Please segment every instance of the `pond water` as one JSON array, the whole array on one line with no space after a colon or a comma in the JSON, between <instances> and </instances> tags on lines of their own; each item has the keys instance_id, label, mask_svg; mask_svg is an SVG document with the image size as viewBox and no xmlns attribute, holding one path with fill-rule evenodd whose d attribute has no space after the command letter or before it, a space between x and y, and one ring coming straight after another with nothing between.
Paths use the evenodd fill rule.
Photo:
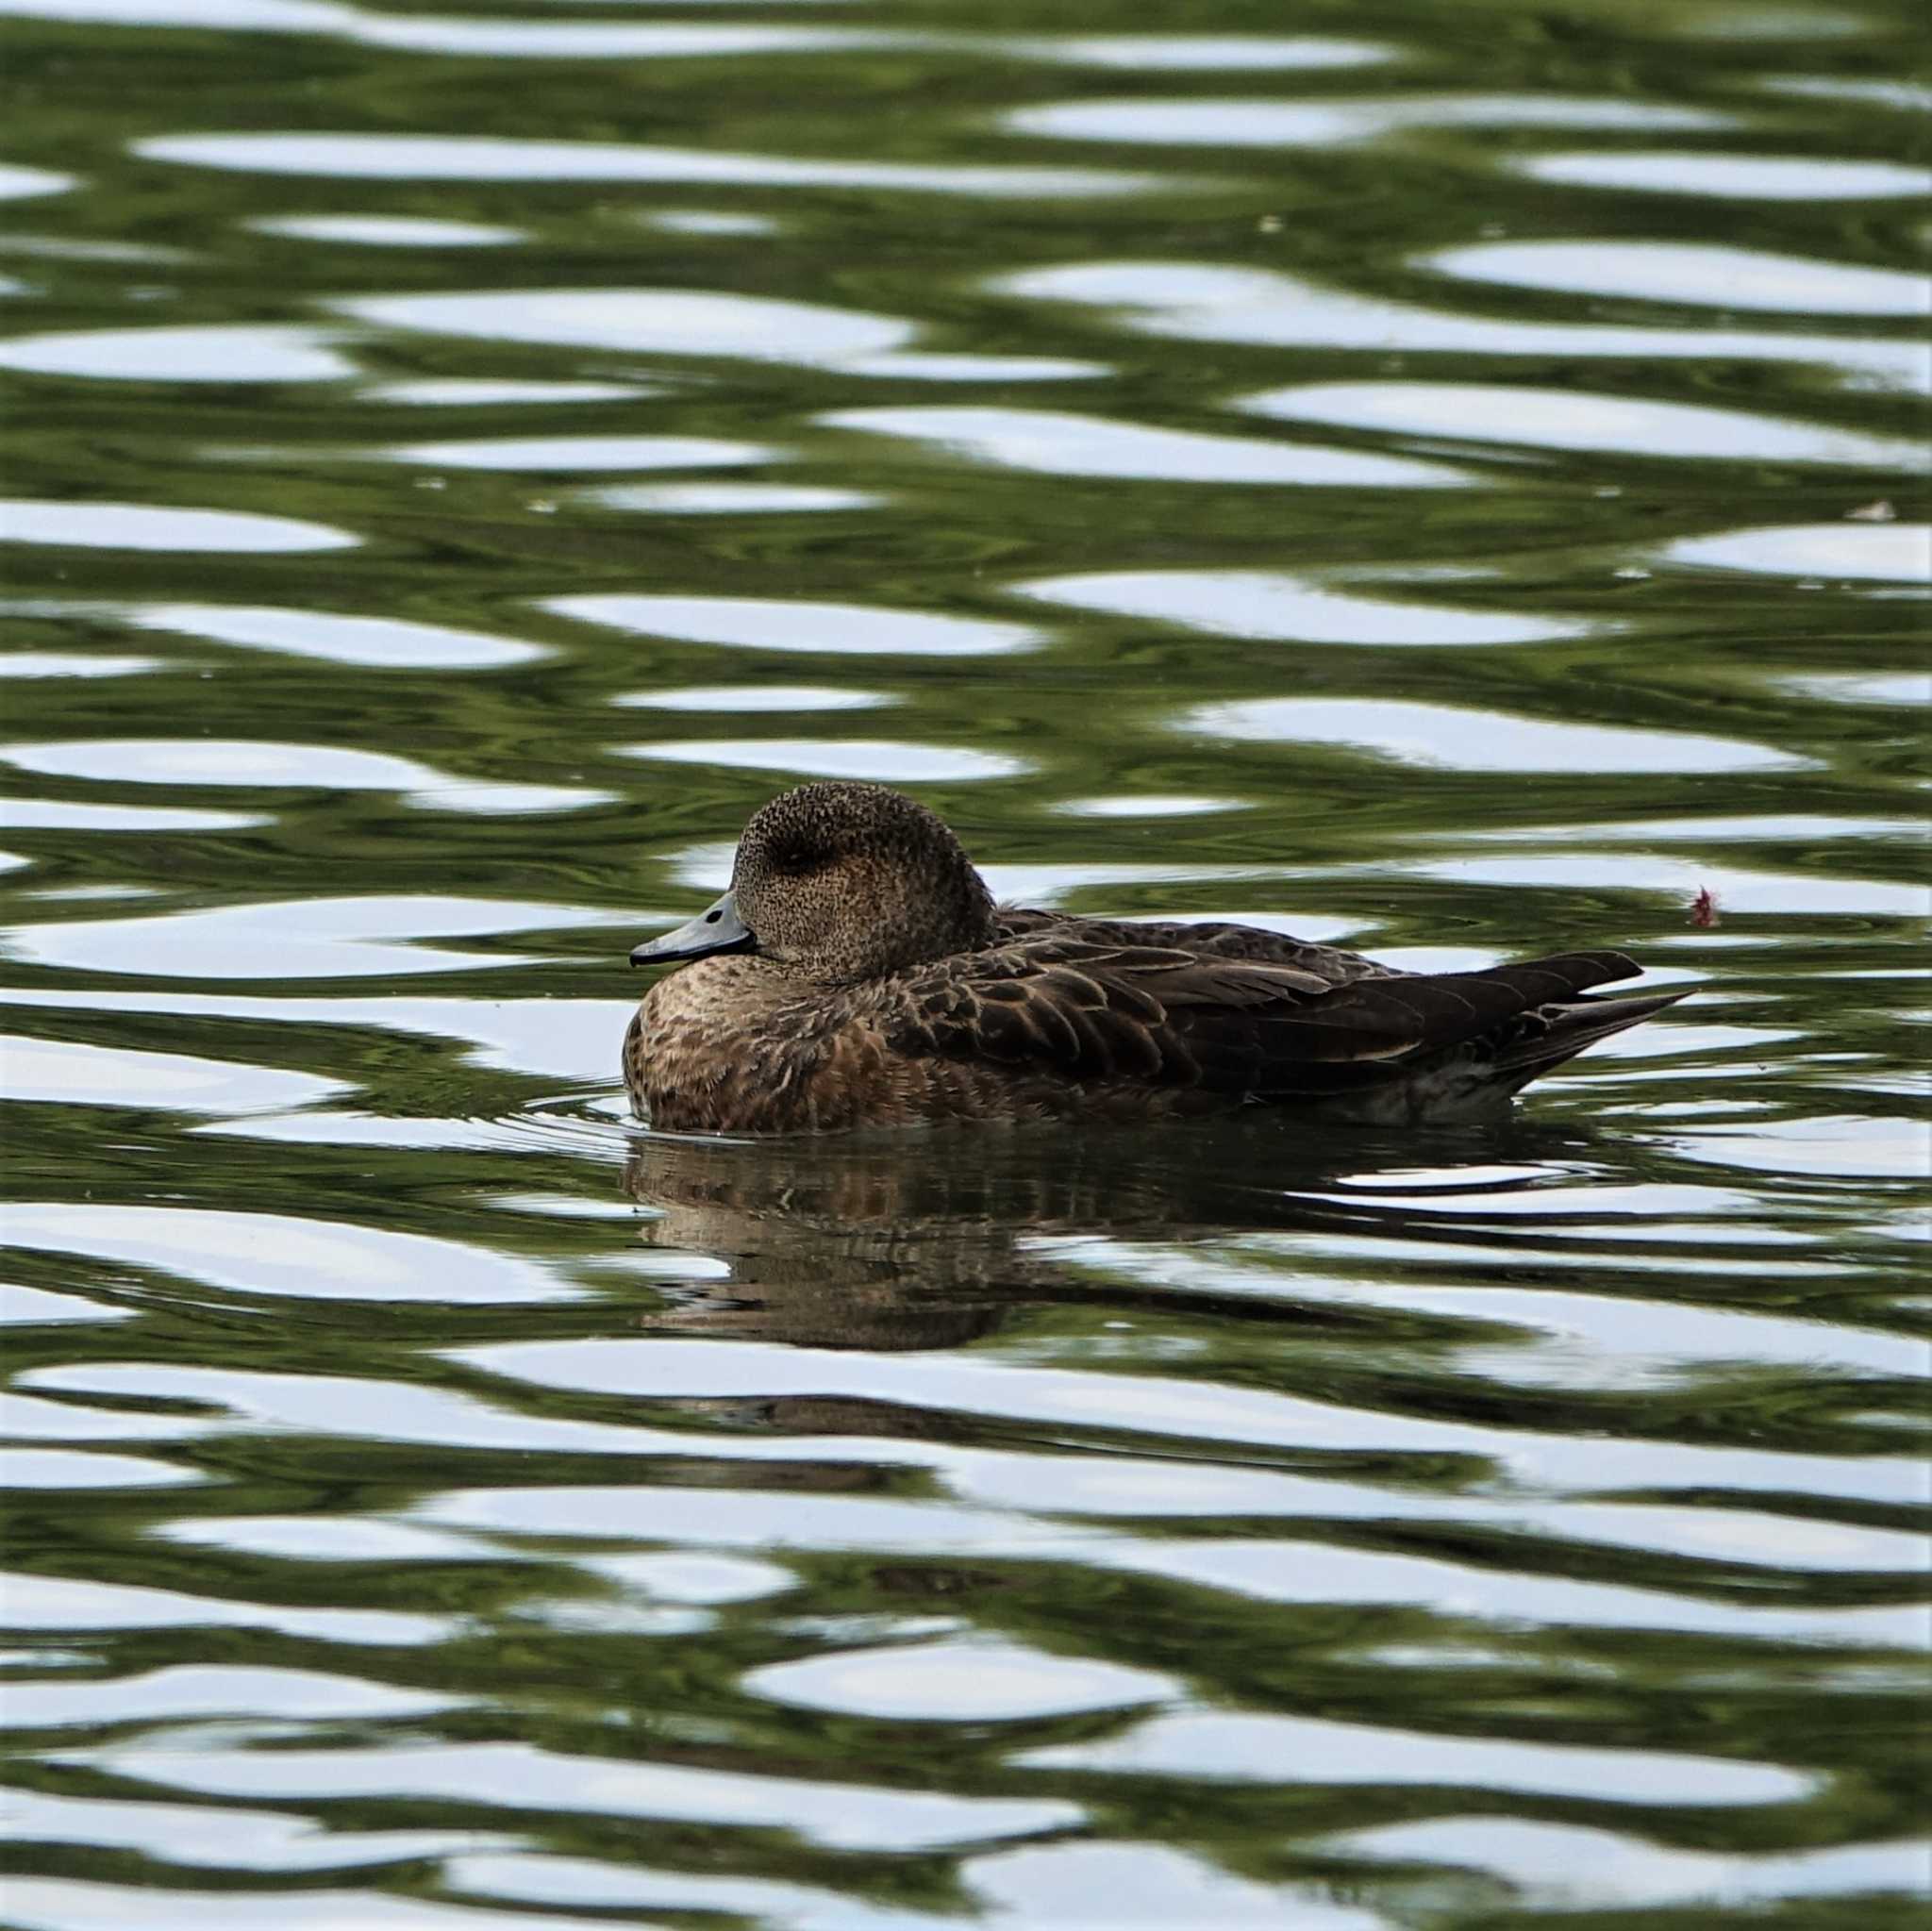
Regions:
<instances>
[{"instance_id":1,"label":"pond water","mask_svg":"<svg viewBox=\"0 0 1932 1931\"><path fill-rule=\"evenodd\" d=\"M5 628L6 1416L16 1500L1 1598L10 1927L753 1925L782 1931L1086 1927L1881 1926L1915 1916L1926 1597L1923 730L1926 668L1924 23L1905 0L1296 5L643 5L600 0L0 0ZM1245 917L1427 967L1615 945L1697 997L1548 1080L1507 1124L1393 1135L1301 1124L733 1144L647 1135L616 1083L632 944L704 904L750 810L805 773L904 783L953 820L1002 893L1100 912Z\"/></svg>"}]
</instances>

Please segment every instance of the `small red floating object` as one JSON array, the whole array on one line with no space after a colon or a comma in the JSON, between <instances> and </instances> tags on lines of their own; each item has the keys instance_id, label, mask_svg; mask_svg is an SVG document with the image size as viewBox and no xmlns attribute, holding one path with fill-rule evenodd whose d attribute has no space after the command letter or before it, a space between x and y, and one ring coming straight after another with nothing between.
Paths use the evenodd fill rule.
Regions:
<instances>
[{"instance_id":1,"label":"small red floating object","mask_svg":"<svg viewBox=\"0 0 1932 1931\"><path fill-rule=\"evenodd\" d=\"M1702 928L1715 927L1720 924L1718 900L1709 887L1699 887L1690 905L1690 923L1694 926Z\"/></svg>"}]
</instances>

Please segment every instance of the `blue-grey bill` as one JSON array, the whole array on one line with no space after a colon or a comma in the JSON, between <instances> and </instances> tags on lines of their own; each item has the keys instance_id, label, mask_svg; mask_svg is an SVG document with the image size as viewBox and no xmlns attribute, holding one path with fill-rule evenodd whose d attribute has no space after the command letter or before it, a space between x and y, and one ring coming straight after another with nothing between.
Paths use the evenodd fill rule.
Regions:
<instances>
[{"instance_id":1,"label":"blue-grey bill","mask_svg":"<svg viewBox=\"0 0 1932 1931\"><path fill-rule=\"evenodd\" d=\"M755 950L757 940L739 915L732 893L727 891L702 914L672 931L637 946L628 956L633 966L690 961L716 955Z\"/></svg>"}]
</instances>

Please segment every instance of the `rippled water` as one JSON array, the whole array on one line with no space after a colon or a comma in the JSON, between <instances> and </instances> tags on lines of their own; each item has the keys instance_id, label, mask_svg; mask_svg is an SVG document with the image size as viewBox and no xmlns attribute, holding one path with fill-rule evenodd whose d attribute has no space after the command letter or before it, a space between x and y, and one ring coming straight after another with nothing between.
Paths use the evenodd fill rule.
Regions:
<instances>
[{"instance_id":1,"label":"rippled water","mask_svg":"<svg viewBox=\"0 0 1932 1931\"><path fill-rule=\"evenodd\" d=\"M1926 1616L1923 744L1926 586L1924 25L1905 4L1298 8L642 7L625 0L0 0L5 623L5 1275L14 1513L3 1612L9 1926L474 1926L612 1922L873 1931L925 1926L1882 1925L1913 1916ZM1100 911L1238 916L1443 968L1576 944L1626 946L1697 998L1548 1082L1507 1126L1397 1135L1259 1126L762 1145L652 1138L626 1121L615 1077L632 942L703 903L749 809L807 772L906 783L954 819L1003 893Z\"/></svg>"}]
</instances>

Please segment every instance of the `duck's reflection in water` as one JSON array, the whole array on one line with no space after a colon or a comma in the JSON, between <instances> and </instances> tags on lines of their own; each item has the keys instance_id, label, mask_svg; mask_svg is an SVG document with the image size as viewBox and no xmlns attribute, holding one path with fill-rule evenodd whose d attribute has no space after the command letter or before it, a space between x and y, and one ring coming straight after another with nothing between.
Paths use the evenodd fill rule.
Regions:
<instances>
[{"instance_id":1,"label":"duck's reflection in water","mask_svg":"<svg viewBox=\"0 0 1932 1931\"><path fill-rule=\"evenodd\" d=\"M1053 1126L772 1142L643 1136L625 1165L626 1189L651 1213L641 1234L648 1245L725 1263L729 1278L658 1281L666 1305L640 1319L651 1331L744 1336L815 1347L903 1351L959 1346L998 1328L1015 1312L1054 1303L1172 1306L1172 1290L1137 1279L1127 1244L1203 1245L1270 1232L1312 1235L1328 1250L1358 1234L1398 1238L1441 1228L1445 1190L1476 1219L1487 1189L1522 1186L1526 1174L1574 1174L1588 1145L1572 1131L1515 1123L1428 1132L1329 1131L1319 1139L1284 1133L1277 1119L1198 1124L1188 1132L1111 1130L1084 1136ZM1307 1318L1285 1298L1206 1289L1186 1297L1191 1309L1263 1323ZM1412 1212L1402 1196L1409 1174L1422 1181Z\"/></svg>"}]
</instances>

